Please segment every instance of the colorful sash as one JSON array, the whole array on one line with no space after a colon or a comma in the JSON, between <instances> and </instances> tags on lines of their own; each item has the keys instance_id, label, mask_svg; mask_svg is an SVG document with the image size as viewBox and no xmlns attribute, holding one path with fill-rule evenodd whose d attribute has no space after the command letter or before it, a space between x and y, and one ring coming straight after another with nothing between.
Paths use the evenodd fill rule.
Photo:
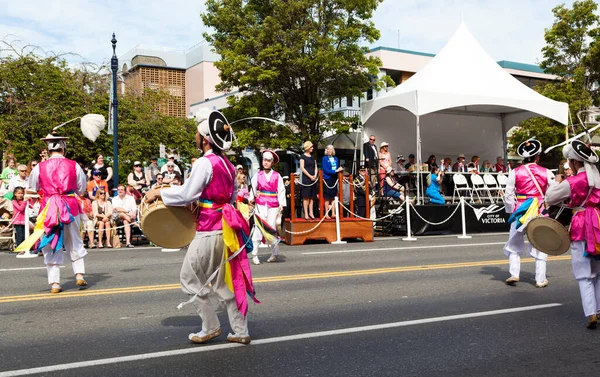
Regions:
<instances>
[{"instance_id":1,"label":"colorful sash","mask_svg":"<svg viewBox=\"0 0 600 377\"><path fill-rule=\"evenodd\" d=\"M16 248L15 252L27 251L31 249L37 241L42 239L38 248L41 249L50 244L53 253L63 248L64 232L64 225L69 224L75 220L72 215L68 205L61 195L53 195L48 198L45 206L38 216L34 230L31 235ZM74 196L74 193L69 193L64 196Z\"/></svg>"},{"instance_id":2,"label":"colorful sash","mask_svg":"<svg viewBox=\"0 0 600 377\"><path fill-rule=\"evenodd\" d=\"M237 306L241 314L245 317L248 311L248 305L247 294L251 297L255 303L261 303L255 296L255 292L252 281L252 277L247 253L241 252L245 247L244 236L250 233L249 227L242 214L229 204L225 204L222 208L223 212L222 220L223 236L225 247L224 254L225 266L224 280L229 289L233 292L235 297Z\"/></svg>"}]
</instances>

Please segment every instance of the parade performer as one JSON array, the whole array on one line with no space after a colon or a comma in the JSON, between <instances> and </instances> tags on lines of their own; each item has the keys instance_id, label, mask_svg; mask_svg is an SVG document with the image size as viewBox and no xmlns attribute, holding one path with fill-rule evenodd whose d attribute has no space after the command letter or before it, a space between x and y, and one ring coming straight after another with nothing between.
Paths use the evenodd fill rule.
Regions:
<instances>
[{"instance_id":1,"label":"parade performer","mask_svg":"<svg viewBox=\"0 0 600 377\"><path fill-rule=\"evenodd\" d=\"M87 286L84 276L85 272L84 258L87 254L80 232L80 207L76 196L81 195L85 192L87 185L86 175L77 162L64 157L66 150L66 138L50 133L46 138L40 139L48 143L49 159L40 162L32 171L29 178L30 189L34 191L42 191L44 200L43 208L38 217L34 231L31 236L20 245L15 251L26 251L33 247L34 243L41 238L40 247L43 253L44 261L47 266L48 282L51 286L51 293L55 294L62 291L60 284L60 265L63 263L65 252L69 254L76 279L76 286Z\"/></svg>"},{"instance_id":2,"label":"parade performer","mask_svg":"<svg viewBox=\"0 0 600 377\"><path fill-rule=\"evenodd\" d=\"M187 303L194 303L202 320L201 332L189 334L189 339L195 343L204 343L222 334L219 320L210 300L212 296L225 305L227 309L230 325L234 333L227 336L227 341L245 344L250 343L247 320L248 305L247 294L251 295L255 302L252 278L244 243L249 234L248 226L241 213L232 206L237 198L237 189L235 168L223 153L231 147L233 132L227 121L220 112L204 108L195 115L198 126L196 142L205 154L193 164L190 176L183 185L164 189L155 188L146 193L146 202L152 202L161 196L165 206L183 206L196 201L199 205L196 234L187 251L180 274L180 280L183 291L192 297Z\"/></svg>"},{"instance_id":3,"label":"parade performer","mask_svg":"<svg viewBox=\"0 0 600 377\"><path fill-rule=\"evenodd\" d=\"M579 286L583 309L584 313L588 320L587 327L594 330L597 326L598 318L600 314L600 281L598 281L598 275L600 271L600 229L599 225L600 213L598 207L600 203L600 175L595 165L598 161L598 157L593 150L580 141L575 140L563 147L563 155L568 161L570 167L576 174L559 183L552 184L546 194L546 202L550 205L561 204L566 201L567 206L575 212L572 218L570 229L572 271Z\"/></svg>"},{"instance_id":4,"label":"parade performer","mask_svg":"<svg viewBox=\"0 0 600 377\"><path fill-rule=\"evenodd\" d=\"M258 266L260 263L257 253L259 244L264 238L272 249L272 254L267 260L269 263L277 261L279 254L278 237L275 237L278 217L286 205L285 188L282 178L278 172L272 170L272 165L278 163L279 159L276 153L270 150L266 150L262 152L262 161L263 169L253 176L251 182L252 189L249 196L249 202L255 202L255 217L256 215L255 227L260 231L255 231L252 238L253 244L253 263Z\"/></svg>"},{"instance_id":5,"label":"parade performer","mask_svg":"<svg viewBox=\"0 0 600 377\"><path fill-rule=\"evenodd\" d=\"M547 254L537 250L524 242L523 224L527 219L520 214L528 213L537 216L543 204L543 199L549 184L554 178L553 173L537 164L542 148L541 143L536 140L527 140L519 145L517 152L523 159L523 165L511 171L508 176L504 199L506 212L513 214L509 220L510 228L509 240L504 247L504 253L509 259L509 271L511 276L506 281L506 285L513 285L519 281L520 269L520 258L527 249L536 262L535 286L539 288L547 287L548 283L546 276L546 268Z\"/></svg>"}]
</instances>

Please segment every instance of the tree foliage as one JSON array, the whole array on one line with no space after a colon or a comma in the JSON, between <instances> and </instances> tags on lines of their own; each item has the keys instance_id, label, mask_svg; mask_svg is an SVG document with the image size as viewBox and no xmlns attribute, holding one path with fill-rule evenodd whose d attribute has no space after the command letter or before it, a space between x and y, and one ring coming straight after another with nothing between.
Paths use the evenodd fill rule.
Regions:
<instances>
[{"instance_id":1,"label":"tree foliage","mask_svg":"<svg viewBox=\"0 0 600 377\"><path fill-rule=\"evenodd\" d=\"M582 0L573 2L572 9L562 4L552 9L555 19L553 25L545 31L546 46L542 49L543 59L540 65L545 71L558 77L556 81L534 88L543 95L555 100L568 103L573 122L578 124L577 113L590 107L594 102L598 103L598 95L596 82L600 82L600 47L599 43L600 30L598 26L599 18L595 13L598 5L592 0ZM514 147L527 138L534 136L546 146L554 145L565 139L565 127L551 120L537 118L523 122L520 129L512 134L511 143ZM582 128L576 128L575 132L581 132Z\"/></svg>"},{"instance_id":2,"label":"tree foliage","mask_svg":"<svg viewBox=\"0 0 600 377\"><path fill-rule=\"evenodd\" d=\"M45 143L39 140L50 132L52 128L65 121L91 113L103 114L108 118L110 74L103 68L85 65L74 68L69 66L64 58L59 56L37 56L34 51L26 51L22 55L11 54L0 59L0 149L15 155L18 161L25 162L38 156ZM196 156L197 152L194 141L195 123L189 120L162 115L158 110L160 104L168 98L167 93L147 91L143 96L129 96L119 97L119 140L120 181L126 180L126 175L131 169L131 162L135 160L147 161L151 155L158 154L159 144L164 143L167 149L180 153L184 157ZM103 130L95 143L87 139L82 134L76 122L60 128L60 133L69 137L67 156L86 162L91 162L98 152L110 158L113 153L113 137Z\"/></svg>"},{"instance_id":3,"label":"tree foliage","mask_svg":"<svg viewBox=\"0 0 600 377\"><path fill-rule=\"evenodd\" d=\"M221 82L216 89L226 93L238 89L243 95L230 97L229 114L240 116L267 116L283 120L290 125L287 131L268 124L253 123L239 128L238 134L248 145L263 144L268 145L297 144L304 139L317 140L323 131L330 129L341 132L348 127L349 121L345 119L340 120L338 115L330 119L328 112L334 99L360 95L369 88L381 88L392 81L386 76L378 77L381 62L378 58L365 56L367 50L359 45L360 41L373 42L379 38L379 32L370 20L374 11L382 0L298 0L294 1L278 0L208 0L206 4L207 10L201 17L205 25L212 28L214 32L205 34L206 40L211 43L222 59L214 64L220 71Z\"/></svg>"}]
</instances>

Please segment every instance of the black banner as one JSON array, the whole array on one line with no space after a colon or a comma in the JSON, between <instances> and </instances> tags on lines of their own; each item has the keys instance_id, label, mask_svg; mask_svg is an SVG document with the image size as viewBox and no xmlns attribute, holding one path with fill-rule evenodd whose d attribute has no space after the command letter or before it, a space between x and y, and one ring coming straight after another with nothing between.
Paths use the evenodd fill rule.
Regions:
<instances>
[{"instance_id":1,"label":"black banner","mask_svg":"<svg viewBox=\"0 0 600 377\"><path fill-rule=\"evenodd\" d=\"M441 205L430 205L416 206L412 209L410 214L412 231L413 235L462 234L462 221L460 203L455 204ZM503 203L495 204L479 204L465 205L466 233L483 233L508 232L510 228L508 221L510 215L505 212ZM421 217L432 223L444 223L437 225L431 225L421 219ZM457 211L448 219L455 210Z\"/></svg>"}]
</instances>

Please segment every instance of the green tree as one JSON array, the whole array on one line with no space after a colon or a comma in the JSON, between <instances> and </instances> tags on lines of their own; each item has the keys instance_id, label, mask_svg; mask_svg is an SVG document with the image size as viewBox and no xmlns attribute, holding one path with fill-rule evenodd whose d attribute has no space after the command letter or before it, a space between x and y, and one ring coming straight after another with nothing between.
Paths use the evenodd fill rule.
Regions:
<instances>
[{"instance_id":1,"label":"green tree","mask_svg":"<svg viewBox=\"0 0 600 377\"><path fill-rule=\"evenodd\" d=\"M590 107L597 96L593 83L598 81L600 73L600 47L598 43L599 30L598 26L599 18L595 13L598 5L592 0L574 1L572 8L562 5L555 7L552 11L555 18L553 25L545 31L546 46L542 49L543 59L540 65L546 72L558 76L557 81L534 88L543 95L552 99L568 103L573 122L578 124L577 113ZM565 139L565 127L551 120L537 118L523 122L520 129L513 133L511 140L513 148L525 139L534 136L540 140L544 146L554 145ZM582 128L576 128L576 132L581 132Z\"/></svg>"},{"instance_id":2,"label":"green tree","mask_svg":"<svg viewBox=\"0 0 600 377\"><path fill-rule=\"evenodd\" d=\"M381 62L378 58L365 56L367 49L359 46L360 42L373 42L379 38L379 32L370 20L381 0L246 0L207 0L207 11L201 15L203 23L215 31L204 35L222 59L214 64L220 71L221 82L216 89L226 93L238 89L242 95L230 97L228 114L240 116L266 116L284 120L288 127L277 127L258 122L238 126L238 135L248 145L280 146L280 144L298 144L305 139L318 140L324 130L346 131L351 121L339 119L339 114L330 119L329 112L333 100L350 96L360 96L369 88L380 89L392 81L386 76L378 77Z\"/></svg>"},{"instance_id":3,"label":"green tree","mask_svg":"<svg viewBox=\"0 0 600 377\"><path fill-rule=\"evenodd\" d=\"M108 114L109 102L108 96L110 75L101 67L86 65L71 68L62 56L37 56L33 50L21 54L11 54L0 59L0 149L15 155L18 161L24 162L37 157L45 143L39 140L60 123L89 113ZM197 155L194 139L196 127L194 121L162 115L159 110L160 104L169 99L168 93L147 91L144 96L125 96L119 98L119 142L120 180L124 182L134 160L147 161L150 155L158 154L159 143L165 144L166 148L177 152L186 158ZM69 137L67 155L85 162L91 162L98 152L110 157L113 150L113 138L104 130L95 142L85 139L75 122L60 129L61 134Z\"/></svg>"}]
</instances>

